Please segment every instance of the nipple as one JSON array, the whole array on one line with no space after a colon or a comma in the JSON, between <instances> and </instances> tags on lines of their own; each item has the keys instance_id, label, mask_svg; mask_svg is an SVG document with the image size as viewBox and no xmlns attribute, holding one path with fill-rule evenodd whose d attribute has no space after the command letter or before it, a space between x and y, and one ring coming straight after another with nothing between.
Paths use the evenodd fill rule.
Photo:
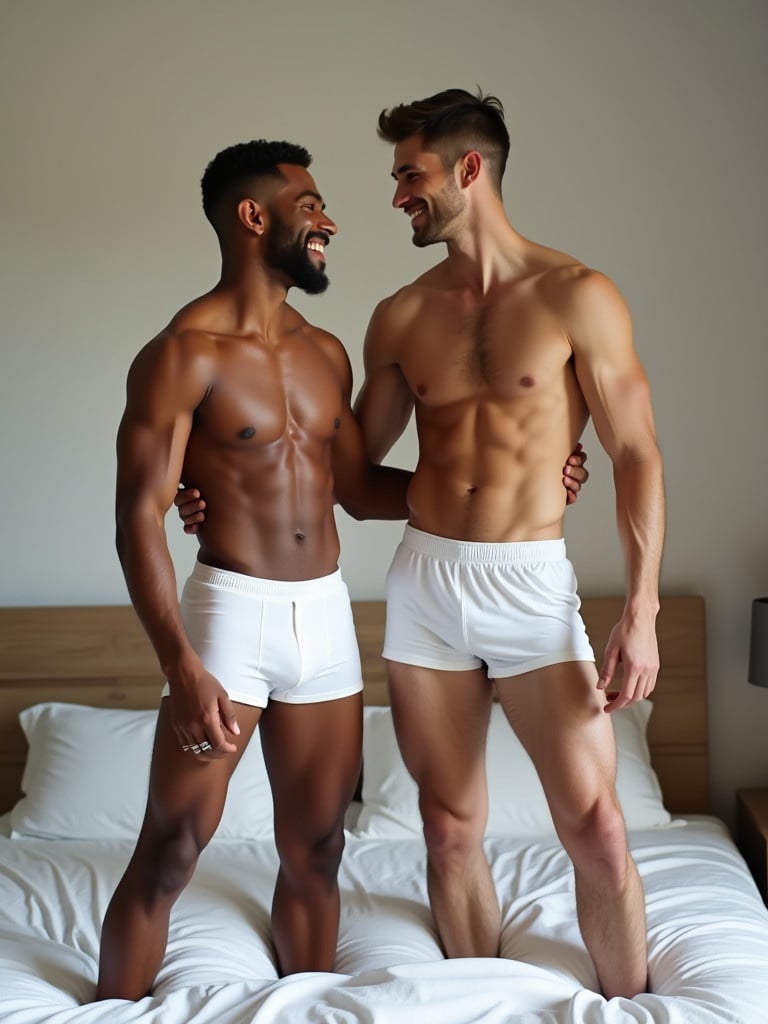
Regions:
<instances>
[{"instance_id":1,"label":"nipple","mask_svg":"<svg viewBox=\"0 0 768 1024\"><path fill-rule=\"evenodd\" d=\"M238 436L245 440L249 440L255 435L256 431L253 426L248 426L240 431Z\"/></svg>"}]
</instances>

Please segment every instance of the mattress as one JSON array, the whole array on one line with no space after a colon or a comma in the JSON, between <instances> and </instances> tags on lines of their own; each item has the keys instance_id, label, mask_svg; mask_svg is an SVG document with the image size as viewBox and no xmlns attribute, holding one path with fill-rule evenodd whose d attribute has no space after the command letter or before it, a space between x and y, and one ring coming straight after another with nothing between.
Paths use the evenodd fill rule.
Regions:
<instances>
[{"instance_id":1,"label":"mattress","mask_svg":"<svg viewBox=\"0 0 768 1024\"><path fill-rule=\"evenodd\" d=\"M417 837L380 839L349 832L340 872L342 913L336 971L278 977L269 940L269 913L278 860L272 841L215 838L203 853L194 877L174 908L166 957L151 995L135 1003L115 999L93 1004L101 919L134 845L128 840L35 839L0 836L0 1020L5 1024L250 1024L315 1024L319 1022L381 1024L630 1024L766 1024L768 1020L768 912L725 826L715 818L697 817L630 833L631 846L646 890L651 992L632 998L604 999L576 923L572 869L555 839L487 838L486 847L502 910L501 956L493 959L444 960L428 907L423 840Z\"/></svg>"}]
</instances>

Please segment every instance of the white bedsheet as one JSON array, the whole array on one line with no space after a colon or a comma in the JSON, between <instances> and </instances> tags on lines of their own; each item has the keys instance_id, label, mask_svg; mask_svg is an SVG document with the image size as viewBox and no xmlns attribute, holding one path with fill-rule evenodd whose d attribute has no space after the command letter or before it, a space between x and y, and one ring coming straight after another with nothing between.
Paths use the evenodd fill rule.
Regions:
<instances>
[{"instance_id":1,"label":"white bedsheet","mask_svg":"<svg viewBox=\"0 0 768 1024\"><path fill-rule=\"evenodd\" d=\"M271 842L214 841L203 855L194 879L175 907L167 955L152 996L135 1003L114 1000L92 1004L97 967L99 929L104 910L131 851L132 843L0 839L0 1021L4 1024L292 1024L509 1024L768 1024L768 914L724 826L709 818L691 820L682 826L632 834L632 847L646 888L651 992L635 998L606 1000L594 992L596 978L575 922L572 875L564 852L554 842L516 843L501 838L486 842L503 910L501 959L443 960L427 906L423 844L416 840L363 840L349 837L340 875L343 905L337 972L277 978L268 943L269 909L277 861Z\"/></svg>"}]
</instances>

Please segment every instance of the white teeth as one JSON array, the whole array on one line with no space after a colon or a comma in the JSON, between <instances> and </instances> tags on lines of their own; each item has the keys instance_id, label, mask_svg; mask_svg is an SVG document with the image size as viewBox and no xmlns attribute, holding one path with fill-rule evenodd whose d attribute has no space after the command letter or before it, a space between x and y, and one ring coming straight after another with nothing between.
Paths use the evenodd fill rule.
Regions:
<instances>
[{"instance_id":1,"label":"white teeth","mask_svg":"<svg viewBox=\"0 0 768 1024\"><path fill-rule=\"evenodd\" d=\"M313 251L324 253L324 246L321 242L314 240L310 240L307 244L307 248Z\"/></svg>"},{"instance_id":2,"label":"white teeth","mask_svg":"<svg viewBox=\"0 0 768 1024\"><path fill-rule=\"evenodd\" d=\"M423 206L410 211L406 211L411 219L417 216L426 210L426 207Z\"/></svg>"}]
</instances>

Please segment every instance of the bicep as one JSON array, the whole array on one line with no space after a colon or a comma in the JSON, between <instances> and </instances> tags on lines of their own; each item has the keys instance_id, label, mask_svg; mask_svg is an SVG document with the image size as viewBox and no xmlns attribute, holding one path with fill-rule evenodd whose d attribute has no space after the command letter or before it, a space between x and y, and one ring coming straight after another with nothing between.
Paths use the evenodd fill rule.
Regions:
<instances>
[{"instance_id":1,"label":"bicep","mask_svg":"<svg viewBox=\"0 0 768 1024\"><path fill-rule=\"evenodd\" d=\"M131 507L143 506L162 517L171 505L180 480L185 450L191 426L191 416L176 416L171 421L155 422L133 415L127 409L119 428L117 442L117 480L116 499L118 511Z\"/></svg>"}]
</instances>

